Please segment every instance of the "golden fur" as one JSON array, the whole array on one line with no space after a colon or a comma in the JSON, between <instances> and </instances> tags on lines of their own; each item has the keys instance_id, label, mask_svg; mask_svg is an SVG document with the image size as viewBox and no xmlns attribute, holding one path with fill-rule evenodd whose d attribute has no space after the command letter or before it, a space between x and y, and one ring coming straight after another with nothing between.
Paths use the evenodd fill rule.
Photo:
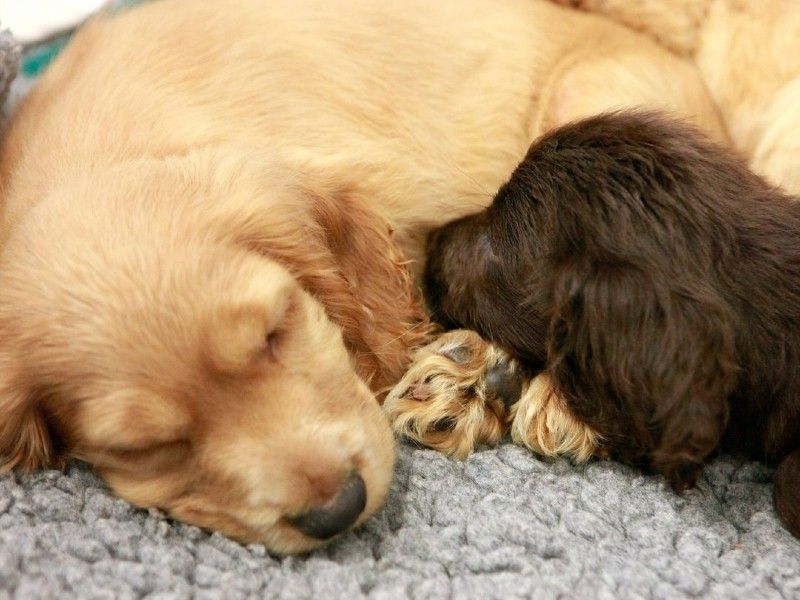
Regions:
<instances>
[{"instance_id":1,"label":"golden fur","mask_svg":"<svg viewBox=\"0 0 800 600\"><path fill-rule=\"evenodd\" d=\"M507 354L472 331L459 329L447 332L414 353L412 366L386 398L384 409L395 431L408 439L457 458L465 458L480 444L494 445L508 432L512 440L543 456L566 456L579 463L603 454L600 436L584 423L574 417L551 387L549 376L544 372L530 379L521 374L522 382L518 400L509 408L491 392L491 386L487 385L487 373L498 364L509 363L509 377L520 368Z\"/></svg>"},{"instance_id":2,"label":"golden fur","mask_svg":"<svg viewBox=\"0 0 800 600\"><path fill-rule=\"evenodd\" d=\"M635 29L649 34L672 50L695 60L729 130L734 146L747 157L755 171L794 194L800 193L800 53L800 9L796 0L554 0L560 3L607 15Z\"/></svg>"},{"instance_id":3,"label":"golden fur","mask_svg":"<svg viewBox=\"0 0 800 600\"><path fill-rule=\"evenodd\" d=\"M585 423L575 418L562 399L552 388L549 375L545 372L537 375L529 381L518 403L513 406L509 417L511 438L516 443L527 447L539 455L550 457L565 456L577 463L583 463L594 457L605 457L605 451L601 443L602 437Z\"/></svg>"},{"instance_id":4,"label":"golden fur","mask_svg":"<svg viewBox=\"0 0 800 600\"><path fill-rule=\"evenodd\" d=\"M726 136L695 69L638 34L602 19L532 0L406 0L384 4L367 0L162 0L83 28L24 103L0 147L0 450L5 467L28 470L56 465L73 456L92 464L118 494L141 506L159 506L181 519L285 552L309 549L322 543L295 530L286 519L327 503L354 468L365 480L368 502L359 520L367 518L383 501L391 479L394 439L373 395L398 380L427 333L403 261L417 274L428 230L486 205L538 135L554 124L610 108L645 105L672 110L722 139Z\"/></svg>"},{"instance_id":5,"label":"golden fur","mask_svg":"<svg viewBox=\"0 0 800 600\"><path fill-rule=\"evenodd\" d=\"M474 332L467 330L455 330L442 335L432 342L413 353L411 367L386 397L384 409L395 431L406 438L457 458L465 458L479 444L496 444L506 430L506 411L501 400L486 393L486 371L507 357L502 351L486 343ZM454 351L464 353L465 359L457 361L447 356Z\"/></svg>"}]
</instances>

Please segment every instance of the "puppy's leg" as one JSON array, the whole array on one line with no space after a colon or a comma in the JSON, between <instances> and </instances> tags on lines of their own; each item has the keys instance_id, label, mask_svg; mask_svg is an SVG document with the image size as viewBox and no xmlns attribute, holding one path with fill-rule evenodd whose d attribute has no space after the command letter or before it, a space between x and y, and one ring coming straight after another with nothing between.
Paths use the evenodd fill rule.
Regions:
<instances>
[{"instance_id":1,"label":"puppy's leg","mask_svg":"<svg viewBox=\"0 0 800 600\"><path fill-rule=\"evenodd\" d=\"M774 501L778 515L785 526L795 537L800 537L800 448L787 456L783 459L775 473L774 480Z\"/></svg>"},{"instance_id":2,"label":"puppy's leg","mask_svg":"<svg viewBox=\"0 0 800 600\"><path fill-rule=\"evenodd\" d=\"M553 390L549 374L541 373L530 381L523 392L519 401L512 407L510 415L512 441L527 447L537 454L550 457L565 456L578 463L583 463L594 457L606 457L601 436L588 425L575 417L561 397Z\"/></svg>"},{"instance_id":3,"label":"puppy's leg","mask_svg":"<svg viewBox=\"0 0 800 600\"><path fill-rule=\"evenodd\" d=\"M505 432L509 407L518 401L525 382L524 376L516 363L500 350L484 341L477 333L465 330L454 330L444 334L430 344L416 351L410 369L389 394L384 403L384 408L395 431L409 439L457 458L465 458L479 443L496 444Z\"/></svg>"}]
</instances>

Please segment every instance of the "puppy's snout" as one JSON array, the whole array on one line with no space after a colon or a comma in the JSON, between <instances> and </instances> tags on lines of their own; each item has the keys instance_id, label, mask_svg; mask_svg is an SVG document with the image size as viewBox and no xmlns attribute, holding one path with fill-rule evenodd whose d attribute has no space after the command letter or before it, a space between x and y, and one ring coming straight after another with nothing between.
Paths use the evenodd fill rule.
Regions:
<instances>
[{"instance_id":1,"label":"puppy's snout","mask_svg":"<svg viewBox=\"0 0 800 600\"><path fill-rule=\"evenodd\" d=\"M498 398L502 401L507 411L519 400L522 392L523 380L521 373L508 362L502 362L493 366L486 372L485 381L485 387L487 396Z\"/></svg>"},{"instance_id":2,"label":"puppy's snout","mask_svg":"<svg viewBox=\"0 0 800 600\"><path fill-rule=\"evenodd\" d=\"M432 231L429 235L427 241L427 259L423 277L423 294L430 314L433 321L437 322L448 329L457 327L457 323L450 319L443 307L443 303L448 294L448 286L445 274L445 251L443 242L446 227Z\"/></svg>"},{"instance_id":3,"label":"puppy's snout","mask_svg":"<svg viewBox=\"0 0 800 600\"><path fill-rule=\"evenodd\" d=\"M321 506L312 509L305 513L293 517L289 519L291 525L310 537L322 540L328 539L344 531L354 523L365 508L367 499L367 492L364 480L356 471L352 471L344 481L335 496Z\"/></svg>"}]
</instances>

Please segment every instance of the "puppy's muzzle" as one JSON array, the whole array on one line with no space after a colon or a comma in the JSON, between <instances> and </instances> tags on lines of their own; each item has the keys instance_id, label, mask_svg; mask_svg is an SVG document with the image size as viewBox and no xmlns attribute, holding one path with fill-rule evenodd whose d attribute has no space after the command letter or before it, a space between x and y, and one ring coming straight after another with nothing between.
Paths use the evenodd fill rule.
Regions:
<instances>
[{"instance_id":1,"label":"puppy's muzzle","mask_svg":"<svg viewBox=\"0 0 800 600\"><path fill-rule=\"evenodd\" d=\"M361 476L353 470L345 480L338 492L333 498L324 504L307 512L289 519L289 523L303 533L315 539L326 540L348 529L358 518L366 506L367 494L365 483Z\"/></svg>"}]
</instances>

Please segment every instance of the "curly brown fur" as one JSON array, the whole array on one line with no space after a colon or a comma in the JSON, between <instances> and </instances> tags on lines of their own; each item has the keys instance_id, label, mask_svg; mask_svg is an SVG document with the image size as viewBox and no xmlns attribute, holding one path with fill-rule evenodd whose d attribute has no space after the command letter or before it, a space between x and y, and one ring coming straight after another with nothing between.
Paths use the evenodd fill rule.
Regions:
<instances>
[{"instance_id":1,"label":"curly brown fur","mask_svg":"<svg viewBox=\"0 0 800 600\"><path fill-rule=\"evenodd\" d=\"M786 509L787 499L797 496L796 450L800 444L800 252L796 242L800 226L800 204L749 171L742 162L689 127L657 115L630 112L600 116L563 127L536 143L487 210L440 228L431 236L425 278L427 300L437 321L472 328L503 348L530 370L546 372L571 414L600 434L602 448L623 461L663 474L677 491L693 485L705 462L721 448L777 463L791 453L792 463L781 468L776 503L791 531L798 532L797 511Z\"/></svg>"}]
</instances>

